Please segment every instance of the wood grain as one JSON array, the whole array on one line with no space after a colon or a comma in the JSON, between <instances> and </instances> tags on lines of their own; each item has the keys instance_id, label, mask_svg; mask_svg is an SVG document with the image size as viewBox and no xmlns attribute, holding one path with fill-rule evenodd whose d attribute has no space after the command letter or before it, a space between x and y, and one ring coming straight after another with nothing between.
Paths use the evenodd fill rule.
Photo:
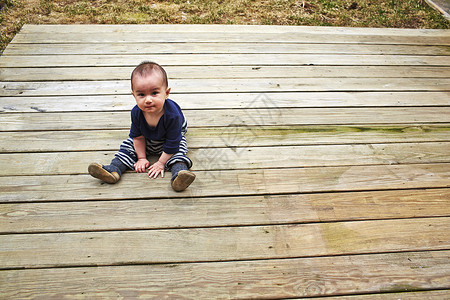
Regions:
<instances>
[{"instance_id":1,"label":"wood grain","mask_svg":"<svg viewBox=\"0 0 450 300\"><path fill-rule=\"evenodd\" d=\"M403 66L399 65L387 66L342 66L340 65L331 67L322 65L311 66L307 65L287 66L268 66L263 64L251 66L169 66L164 68L170 75L170 79L182 79L191 78L195 79L204 78L306 78L314 77L319 78L340 78L345 77L368 78L383 78L387 77L391 78L395 77L402 78L447 78L450 68L446 66ZM115 66L103 67L89 66L87 67L72 67L68 68L52 67L40 67L4 68L0 69L0 81L47 81L56 80L65 81L98 80L122 80L129 79L131 73L134 67L119 67Z\"/></svg>"},{"instance_id":2,"label":"wood grain","mask_svg":"<svg viewBox=\"0 0 450 300\"><path fill-rule=\"evenodd\" d=\"M174 264L100 267L90 268L85 267L61 269L12 270L0 272L0 294L10 297L68 297L72 298L83 297L132 297L138 295L149 297L167 298L188 297L195 299L208 298L212 293L216 297L242 299L253 297L285 298L314 296L410 291L432 289L448 289L449 251L415 252L349 256L263 260L236 262L203 263L195 264Z\"/></svg>"},{"instance_id":3,"label":"wood grain","mask_svg":"<svg viewBox=\"0 0 450 300\"><path fill-rule=\"evenodd\" d=\"M328 108L355 107L359 108L368 107L439 106L448 106L449 102L450 92L406 92L299 92L265 93L174 93L169 97L176 101L184 110L254 108L266 108L270 106L277 108ZM16 97L5 97L1 98L0 112L9 112L13 113L30 112L90 112L97 111L101 112L112 111L129 111L136 103L131 94L125 95L107 95L51 96L27 97L25 102Z\"/></svg>"},{"instance_id":4,"label":"wood grain","mask_svg":"<svg viewBox=\"0 0 450 300\"><path fill-rule=\"evenodd\" d=\"M0 184L3 188L0 198L0 203L17 202L45 201L102 200L164 198L170 197L177 198L273 194L284 193L300 193L323 192L358 191L398 189L433 188L450 187L450 169L447 164L433 164L329 167L319 168L288 168L241 170L196 171L197 178L194 184L187 190L182 193L175 193L170 186L170 178L149 179L146 174L133 173L125 174L123 179L114 185L105 184L87 175L31 176L18 176L0 177ZM151 185L151 193L147 192Z\"/></svg>"},{"instance_id":5,"label":"wood grain","mask_svg":"<svg viewBox=\"0 0 450 300\"><path fill-rule=\"evenodd\" d=\"M290 146L253 147L241 145L239 149L225 148L204 148L194 149L189 152L189 156L195 163L191 170L197 171L229 169L252 169L302 167L319 167L330 166L402 164L450 162L450 142L445 142L427 143L369 144L362 145ZM61 175L84 174L90 162L98 161L107 165L113 158L115 152L119 150L119 142L116 151L108 152L71 152L31 153L3 154L0 161L0 169L5 170L0 176L31 175ZM151 163L156 162L157 156L149 157Z\"/></svg>"},{"instance_id":6,"label":"wood grain","mask_svg":"<svg viewBox=\"0 0 450 300\"><path fill-rule=\"evenodd\" d=\"M384 124L410 124L423 125L437 123L450 123L450 107L399 107L397 108L296 108L288 109L280 108L270 109L262 108L248 109L242 114L237 115L233 109L187 111L183 112L189 122L189 128L208 127L246 127L248 131L257 126L274 126L325 125L348 125L371 124L375 125ZM31 129L36 130L78 130L111 129L127 129L130 125L130 112L83 112L52 113L2 114L2 131L27 131Z\"/></svg>"},{"instance_id":7,"label":"wood grain","mask_svg":"<svg viewBox=\"0 0 450 300\"><path fill-rule=\"evenodd\" d=\"M53 233L26 235L18 234L0 235L0 257L3 269L19 268L115 265L188 262L198 262L285 258L405 251L436 250L448 249L450 242L448 235L450 223L447 218L417 218L413 220L360 221L354 222L295 225L253 226L240 227L156 230L95 232L85 233ZM189 251L180 251L180 249L189 249Z\"/></svg>"},{"instance_id":8,"label":"wood grain","mask_svg":"<svg viewBox=\"0 0 450 300\"><path fill-rule=\"evenodd\" d=\"M376 35L395 36L439 36L448 37L448 31L437 29L415 29L393 28L372 28L338 27L316 26L287 26L265 25L237 25L209 24L200 26L191 24L132 24L120 25L118 24L110 25L105 24L94 26L87 24L54 25L50 24L43 25L25 24L20 33L41 33L45 32L52 33L61 33L70 34L83 32L90 33L128 33L140 32L183 33L196 33L201 32L214 34L218 32L241 33L255 33L259 34L272 33L285 33L296 32L314 34L318 35L331 33L337 36L346 36L350 37L354 35L363 34L370 36Z\"/></svg>"},{"instance_id":9,"label":"wood grain","mask_svg":"<svg viewBox=\"0 0 450 300\"><path fill-rule=\"evenodd\" d=\"M326 32L319 32L314 28L309 32L241 32L232 32L221 30L219 32L172 32L170 35L165 32L138 32L103 32L100 34L97 32L74 32L69 35L63 32L40 32L20 33L15 36L13 43L45 43L148 43L152 42L161 44L179 42L221 42L226 41L229 43L242 42L261 43L259 42L269 43L345 43L372 44L383 44L387 45L391 44L428 45L446 45L450 44L450 39L444 30L438 30L434 32L422 31L427 34L420 36L414 36L404 31L390 32L393 34L387 35L382 31L374 32L370 34L366 31L355 32L350 34L336 34L336 31Z\"/></svg>"},{"instance_id":10,"label":"wood grain","mask_svg":"<svg viewBox=\"0 0 450 300\"><path fill-rule=\"evenodd\" d=\"M399 143L446 142L450 141L450 126L445 124L439 125L434 124L426 125L362 125L346 126L342 125L330 126L319 125L315 126L264 126L228 127L190 128L187 135L189 149L224 147L271 146L276 145L281 146L324 145L349 144ZM128 129L118 130L110 129L108 130L49 131L30 131L0 132L0 153L6 153L80 151L117 151L117 147L127 138L129 133Z\"/></svg>"},{"instance_id":11,"label":"wood grain","mask_svg":"<svg viewBox=\"0 0 450 300\"><path fill-rule=\"evenodd\" d=\"M398 45L392 44L388 45L366 44L363 46L356 44L337 44L293 43L250 43L242 41L236 43L216 42L211 43L205 42L192 43L188 42L156 44L154 43L135 43L131 48L129 44L116 42L108 43L82 43L72 44L68 43L48 44L44 47L40 44L20 44L13 41L2 54L3 56L38 55L47 55L50 53L57 55L64 55L121 54L138 54L143 55L166 54L221 53L236 54L290 53L305 54L356 54L365 55L369 54L406 55L449 55L448 46L410 45Z\"/></svg>"},{"instance_id":12,"label":"wood grain","mask_svg":"<svg viewBox=\"0 0 450 300\"><path fill-rule=\"evenodd\" d=\"M126 230L136 229L181 228L256 225L289 224L344 221L396 219L450 216L450 189L421 189L419 190L406 190L301 194L277 195L220 197L206 198L156 199L140 201L129 200L121 201L89 201L0 204L0 233L29 233L48 232Z\"/></svg>"},{"instance_id":13,"label":"wood grain","mask_svg":"<svg viewBox=\"0 0 450 300\"><path fill-rule=\"evenodd\" d=\"M325 78L274 78L270 80L263 78L249 78L247 79L175 79L170 81L172 89L180 93L232 93L241 92L250 93L281 92L301 92L356 91L360 92L365 91L373 92L378 91L416 91L420 92L427 91L450 91L450 78L350 78L339 78L332 80ZM54 96L61 95L65 96L82 95L108 95L129 94L131 90L129 80L114 81L63 81L41 82L0 82L0 96Z\"/></svg>"},{"instance_id":14,"label":"wood grain","mask_svg":"<svg viewBox=\"0 0 450 300\"><path fill-rule=\"evenodd\" d=\"M394 55L362 55L318 54L211 54L166 54L160 55L156 54L143 56L142 54L133 55L129 54L127 55L87 55L83 56L75 55L41 55L38 60L33 56L2 56L0 60L0 67L10 66L21 67L87 67L98 66L102 67L113 66L121 66L134 67L142 61L148 59L155 61L165 66L190 65L195 66L238 65L276 65L280 66L289 65L296 65L300 66L307 65L346 66L369 66L373 65L386 66L400 66L404 65L411 66L450 66L450 58L447 56L435 56L413 55L402 56Z\"/></svg>"}]
</instances>

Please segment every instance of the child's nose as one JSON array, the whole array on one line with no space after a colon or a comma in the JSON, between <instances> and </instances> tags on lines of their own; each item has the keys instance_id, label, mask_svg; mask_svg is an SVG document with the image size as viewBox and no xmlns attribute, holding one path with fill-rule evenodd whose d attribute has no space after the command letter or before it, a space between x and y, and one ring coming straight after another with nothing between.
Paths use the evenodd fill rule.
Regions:
<instances>
[{"instance_id":1,"label":"child's nose","mask_svg":"<svg viewBox=\"0 0 450 300\"><path fill-rule=\"evenodd\" d=\"M145 100L147 102L152 102L152 100L150 96L147 96Z\"/></svg>"}]
</instances>

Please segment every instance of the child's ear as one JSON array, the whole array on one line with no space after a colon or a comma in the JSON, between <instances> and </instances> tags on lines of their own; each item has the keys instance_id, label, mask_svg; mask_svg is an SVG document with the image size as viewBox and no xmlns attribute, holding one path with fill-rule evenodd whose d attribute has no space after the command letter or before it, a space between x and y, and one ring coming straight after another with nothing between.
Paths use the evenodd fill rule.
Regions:
<instances>
[{"instance_id":1,"label":"child's ear","mask_svg":"<svg viewBox=\"0 0 450 300\"><path fill-rule=\"evenodd\" d=\"M169 95L171 90L171 88L167 88L166 93L166 99Z\"/></svg>"}]
</instances>

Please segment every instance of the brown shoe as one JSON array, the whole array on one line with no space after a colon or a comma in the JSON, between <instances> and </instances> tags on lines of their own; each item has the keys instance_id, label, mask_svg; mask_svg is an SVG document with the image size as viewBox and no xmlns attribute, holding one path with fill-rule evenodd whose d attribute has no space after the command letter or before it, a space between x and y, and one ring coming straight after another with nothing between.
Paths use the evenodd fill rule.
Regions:
<instances>
[{"instance_id":1,"label":"brown shoe","mask_svg":"<svg viewBox=\"0 0 450 300\"><path fill-rule=\"evenodd\" d=\"M88 170L89 174L94 177L108 183L113 184L119 181L120 177L120 175L116 172L110 172L104 169L101 164L95 163L93 163L89 165Z\"/></svg>"},{"instance_id":2,"label":"brown shoe","mask_svg":"<svg viewBox=\"0 0 450 300\"><path fill-rule=\"evenodd\" d=\"M180 170L182 171L179 171L176 177L172 182L172 187L175 191L180 192L184 190L194 181L196 177L194 173L190 171L184 170Z\"/></svg>"}]
</instances>

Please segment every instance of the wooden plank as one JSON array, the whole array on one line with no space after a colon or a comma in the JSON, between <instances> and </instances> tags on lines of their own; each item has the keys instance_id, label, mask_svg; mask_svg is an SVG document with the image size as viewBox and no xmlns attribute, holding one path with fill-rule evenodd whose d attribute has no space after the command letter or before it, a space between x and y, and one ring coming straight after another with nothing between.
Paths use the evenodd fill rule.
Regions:
<instances>
[{"instance_id":1,"label":"wooden plank","mask_svg":"<svg viewBox=\"0 0 450 300\"><path fill-rule=\"evenodd\" d=\"M241 79L176 79L169 81L173 91L180 93L210 93L263 92L310 92L315 91L319 92L338 91L442 91L450 91L450 78L338 78L331 80L327 78L274 78L270 80L263 78L245 78ZM97 95L101 94L106 95L129 94L131 89L129 80L114 80L110 81L63 81L41 82L0 82L0 96L32 96Z\"/></svg>"},{"instance_id":2,"label":"wooden plank","mask_svg":"<svg viewBox=\"0 0 450 300\"><path fill-rule=\"evenodd\" d=\"M383 190L429 188L441 188L450 186L450 167L447 163L433 164L390 165L308 168L295 168L240 170L196 171L197 179L184 193L176 193L171 189L169 176L156 179L149 179L147 174L127 173L117 184L111 185L105 184L87 175L29 176L18 176L0 177L0 184L3 188L0 197L0 203L41 201L108 200L129 199L174 198L251 195L290 193L331 192ZM123 193L125 188L128 193Z\"/></svg>"},{"instance_id":3,"label":"wooden plank","mask_svg":"<svg viewBox=\"0 0 450 300\"><path fill-rule=\"evenodd\" d=\"M173 228L287 224L360 220L412 218L450 216L450 189L427 189L423 190L405 190L335 193L247 196L203 198L155 199L148 201L123 200L119 201L90 201L0 204L0 230L1 234L12 233L65 232L70 231L90 231Z\"/></svg>"},{"instance_id":4,"label":"wooden plank","mask_svg":"<svg viewBox=\"0 0 450 300\"><path fill-rule=\"evenodd\" d=\"M190 128L198 127L251 126L263 126L268 125L278 126L287 125L339 125L372 124L409 124L450 123L450 107L399 107L397 108L302 108L280 109L253 109L245 110L238 114L235 110L230 109L216 110L200 110L196 111L184 110ZM25 113L21 114L11 113L2 114L1 126L3 131L69 130L118 129L128 129L130 125L130 112L94 112L74 113L68 112L66 113ZM246 130L253 130L250 127Z\"/></svg>"},{"instance_id":5,"label":"wooden plank","mask_svg":"<svg viewBox=\"0 0 450 300\"><path fill-rule=\"evenodd\" d=\"M414 291L394 293L371 294L365 295L356 295L344 296L328 297L327 300L342 300L363 299L397 300L401 299L416 300L421 300L425 299L430 300L439 300L443 299L450 294L449 290L433 290L431 291L422 291L418 292ZM295 299L310 299L308 298L292 298Z\"/></svg>"},{"instance_id":6,"label":"wooden plank","mask_svg":"<svg viewBox=\"0 0 450 300\"><path fill-rule=\"evenodd\" d=\"M138 294L150 297L165 298L182 298L186 295L199 299L211 297L243 299L254 297L284 298L329 295L409 291L431 289L442 289L449 288L448 282L449 268L448 251L433 252L390 253L386 254L293 259L187 264L120 266L85 268L20 270L0 271L0 293L9 298L31 297L104 298L125 297Z\"/></svg>"},{"instance_id":7,"label":"wooden plank","mask_svg":"<svg viewBox=\"0 0 450 300\"><path fill-rule=\"evenodd\" d=\"M320 78L336 78L348 77L371 78L397 77L402 78L412 78L416 77L427 78L445 78L450 77L450 67L400 66L391 66L387 67L383 66L350 67L338 66L331 68L327 66L259 66L255 67L245 66L211 66L207 67L193 66L191 67L165 67L166 71L170 74L170 79L205 78L305 78L313 77ZM40 68L4 68L0 69L0 80L5 81L50 81L54 80L61 81L90 80L122 80L129 79L132 71L134 67L84 67L54 68L42 67Z\"/></svg>"},{"instance_id":8,"label":"wooden plank","mask_svg":"<svg viewBox=\"0 0 450 300\"><path fill-rule=\"evenodd\" d=\"M52 233L25 235L21 234L0 235L0 261L3 269L20 268L53 267L149 264L156 263L198 262L306 257L404 251L411 251L448 249L450 242L448 235L450 224L446 218L363 221L313 224L211 228L151 230L65 233Z\"/></svg>"},{"instance_id":9,"label":"wooden plank","mask_svg":"<svg viewBox=\"0 0 450 300\"><path fill-rule=\"evenodd\" d=\"M416 35L392 34L386 34L381 32L373 34L368 34L369 30L353 34L336 34L337 31L319 33L316 29L312 32L278 32L274 33L268 32L231 32L222 30L219 34L215 32L141 32L103 32L100 34L97 32L77 32L68 34L64 32L57 33L53 32L18 33L13 39L12 43L150 43L150 42L162 44L166 43L195 42L223 42L224 40L230 43L242 42L253 43L320 43L324 44L337 43L380 44L429 45L450 45L450 37L445 30L437 31L421 36Z\"/></svg>"},{"instance_id":10,"label":"wooden plank","mask_svg":"<svg viewBox=\"0 0 450 300\"><path fill-rule=\"evenodd\" d=\"M405 56L401 55L378 55L304 54L189 54L160 54L146 55L138 54L136 55L42 55L37 60L35 56L0 56L0 67L4 68L9 66L20 67L89 67L97 66L104 67L126 66L131 67L135 66L144 60L153 60L165 66L188 65L199 66L212 65L252 65L256 66L263 65L297 65L301 66L305 65L348 66L366 66L377 65L388 66L392 65L397 66L403 65L430 66L450 66L450 58L447 56L437 56L411 55Z\"/></svg>"},{"instance_id":11,"label":"wooden plank","mask_svg":"<svg viewBox=\"0 0 450 300\"><path fill-rule=\"evenodd\" d=\"M280 298L328 295L409 291L429 289L448 289L449 263L448 257L450 251L418 252L349 256L250 261L187 264L154 265L69 268L0 271L0 293L9 298L31 297L104 298L126 297L137 293L149 297L168 298L181 298L187 295L197 299L208 298L212 295L219 298L240 298L261 297Z\"/></svg>"},{"instance_id":12,"label":"wooden plank","mask_svg":"<svg viewBox=\"0 0 450 300\"><path fill-rule=\"evenodd\" d=\"M184 94L174 93L170 96L184 109L206 109L239 108L243 109L250 108L266 108L270 107L279 108L348 107L388 107L411 106L449 106L450 92L437 92L294 92L272 93L210 93L204 94L200 93ZM135 104L135 101L131 94L126 95L103 95L81 96L54 96L26 97L26 101L22 101L16 97L4 97L0 98L1 103L0 112L46 112L119 111L130 111Z\"/></svg>"},{"instance_id":13,"label":"wooden plank","mask_svg":"<svg viewBox=\"0 0 450 300\"><path fill-rule=\"evenodd\" d=\"M187 137L189 149L216 147L271 146L314 145L393 143L402 142L450 142L450 126L433 124L425 126L379 126L375 125L347 126L283 126L231 127L192 128L188 132ZM119 130L111 129L107 130L69 131L50 131L0 132L0 153L8 153L70 151L116 151L121 142L128 137L129 129Z\"/></svg>"},{"instance_id":14,"label":"wooden plank","mask_svg":"<svg viewBox=\"0 0 450 300\"><path fill-rule=\"evenodd\" d=\"M101 54L105 55L134 54L146 55L163 54L196 54L217 53L240 54L264 53L331 54L361 54L396 55L400 54L405 55L450 55L450 50L448 46L404 45L374 45L366 44L362 45L352 44L338 44L276 43L248 43L244 42L236 43L228 43L224 42L210 43L205 42L191 43L184 42L180 43L166 43L162 44L148 43L135 43L132 48L129 44L111 43L94 44L90 43L82 44L44 44L21 44L13 43L9 44L2 54L3 56L14 55L12 56L31 55L47 55L50 53L57 55L84 55Z\"/></svg>"},{"instance_id":15,"label":"wooden plank","mask_svg":"<svg viewBox=\"0 0 450 300\"><path fill-rule=\"evenodd\" d=\"M194 149L189 152L189 156L194 162L193 170L247 169L301 167L343 166L354 165L401 164L450 162L450 142L436 142L432 143L412 143L353 145L297 146L247 147L247 145L237 148L206 148ZM0 154L0 169L4 171L0 176L33 175L60 175L85 174L89 163L96 161L107 165L114 156L114 152L91 152L68 152ZM154 163L158 157L152 156L150 161ZM70 163L70 169L66 165Z\"/></svg>"},{"instance_id":16,"label":"wooden plank","mask_svg":"<svg viewBox=\"0 0 450 300\"><path fill-rule=\"evenodd\" d=\"M402 66L374 66L356 67L336 66L332 68L325 66L259 66L255 67L245 66L213 66L205 67L195 66L189 67L165 67L166 71L170 74L170 79L203 78L305 78L313 77L336 78L348 77L371 78L397 77L402 78L412 78L416 77L427 78L445 78L450 77L450 67ZM132 71L134 67L77 67L63 68L41 67L39 68L4 68L0 69L0 80L5 81L50 81L54 80L61 81L90 80L122 80L129 79Z\"/></svg>"},{"instance_id":17,"label":"wooden plank","mask_svg":"<svg viewBox=\"0 0 450 300\"><path fill-rule=\"evenodd\" d=\"M21 28L21 33L40 33L44 32L53 33L78 33L82 32L99 34L112 32L117 33L153 32L168 33L197 33L201 32L208 33L226 32L249 33L257 33L261 34L270 33L306 33L319 35L322 34L331 34L347 36L366 34L364 35L383 35L406 36L434 36L449 37L448 31L444 29L419 29L397 28L340 27L314 26L293 26L271 25L245 25L203 24L200 26L197 24L119 24L99 24L95 25L91 24L72 24L68 25L60 24L56 25L48 24L26 24Z\"/></svg>"}]
</instances>

